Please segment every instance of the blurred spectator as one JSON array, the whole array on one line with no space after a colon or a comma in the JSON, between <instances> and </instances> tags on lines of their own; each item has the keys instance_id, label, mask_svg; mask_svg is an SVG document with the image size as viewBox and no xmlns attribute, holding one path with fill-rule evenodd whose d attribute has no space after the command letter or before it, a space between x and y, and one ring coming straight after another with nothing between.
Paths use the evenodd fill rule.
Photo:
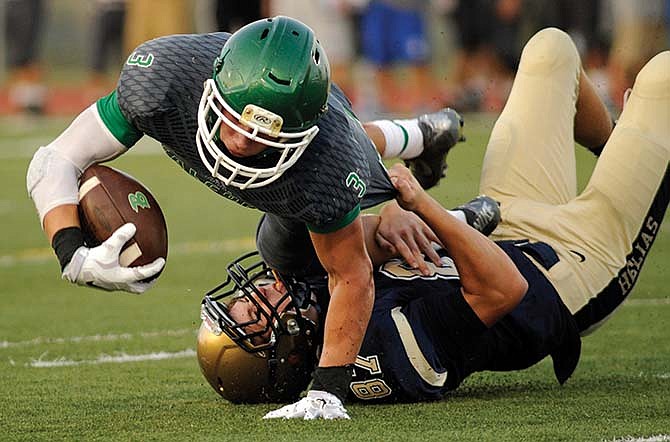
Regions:
<instances>
[{"instance_id":1,"label":"blurred spectator","mask_svg":"<svg viewBox=\"0 0 670 442\"><path fill-rule=\"evenodd\" d=\"M192 32L192 5L190 0L126 0L126 16L124 26L124 52L127 56L142 42L164 35Z\"/></svg>"},{"instance_id":2,"label":"blurred spectator","mask_svg":"<svg viewBox=\"0 0 670 442\"><path fill-rule=\"evenodd\" d=\"M261 7L261 0L215 0L215 10L216 26L218 31L234 32L244 25L266 16Z\"/></svg>"},{"instance_id":3,"label":"blurred spectator","mask_svg":"<svg viewBox=\"0 0 670 442\"><path fill-rule=\"evenodd\" d=\"M5 41L8 73L9 103L12 110L26 111L33 113L42 113L46 98L46 88L42 82L42 73L39 64L39 56L43 26L45 17L45 9L43 0L5 0Z\"/></svg>"},{"instance_id":4,"label":"blurred spectator","mask_svg":"<svg viewBox=\"0 0 670 442\"><path fill-rule=\"evenodd\" d=\"M122 49L125 14L125 0L93 0L90 24L90 43L89 66L90 73L89 84L89 90L94 95L99 95L107 90L111 85L108 76L108 68L110 61L114 69L114 73L118 73L118 67L125 54Z\"/></svg>"},{"instance_id":5,"label":"blurred spectator","mask_svg":"<svg viewBox=\"0 0 670 442\"><path fill-rule=\"evenodd\" d=\"M556 27L563 30L569 34L574 42L581 56L583 65L602 100L610 107L611 103L608 92L607 63L611 31L611 15L609 11L609 0L533 0L524 3L523 22L523 40L526 40L536 32L547 27Z\"/></svg>"},{"instance_id":6,"label":"blurred spectator","mask_svg":"<svg viewBox=\"0 0 670 442\"><path fill-rule=\"evenodd\" d=\"M453 76L455 84L448 93L447 102L461 111L473 111L478 110L497 111L501 110L510 89L513 76L517 66L523 40L521 30L523 7L522 0L460 0L452 15L457 28L458 45Z\"/></svg>"},{"instance_id":7,"label":"blurred spectator","mask_svg":"<svg viewBox=\"0 0 670 442\"><path fill-rule=\"evenodd\" d=\"M624 0L610 0L612 4L613 22L612 46L610 51L608 72L609 76L610 94L613 102L621 106L624 91L633 85L635 75L649 59L659 51L667 48L667 26L665 10L666 0L646 0L642 1Z\"/></svg>"},{"instance_id":8,"label":"blurred spectator","mask_svg":"<svg viewBox=\"0 0 670 442\"><path fill-rule=\"evenodd\" d=\"M300 0L270 0L268 15L283 15L298 19L312 28L325 50L331 67L333 81L338 84L356 105L357 94L354 89L353 72L353 64L355 56L355 35L356 31L352 17L352 13L359 7L361 0L314 0L307 2Z\"/></svg>"},{"instance_id":9,"label":"blurred spectator","mask_svg":"<svg viewBox=\"0 0 670 442\"><path fill-rule=\"evenodd\" d=\"M603 3L609 0L534 0L525 4L526 16L530 18L533 22L530 29L525 29L528 35L546 27L556 27L570 34L583 60L587 59L591 51L600 50L607 45L601 32L600 20L602 19L602 13Z\"/></svg>"},{"instance_id":10,"label":"blurred spectator","mask_svg":"<svg viewBox=\"0 0 670 442\"><path fill-rule=\"evenodd\" d=\"M360 32L363 57L375 67L375 82L378 92L376 96L382 111L399 114L417 112L430 107L430 99L432 95L433 83L429 65L429 51L424 14L428 12L428 2L424 0L371 0L361 14L360 21Z\"/></svg>"}]
</instances>

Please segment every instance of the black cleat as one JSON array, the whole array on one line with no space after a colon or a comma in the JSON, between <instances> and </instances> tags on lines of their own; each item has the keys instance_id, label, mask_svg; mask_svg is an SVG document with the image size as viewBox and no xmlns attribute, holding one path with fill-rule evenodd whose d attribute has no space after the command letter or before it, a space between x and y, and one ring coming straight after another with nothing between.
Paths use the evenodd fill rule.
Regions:
<instances>
[{"instance_id":1,"label":"black cleat","mask_svg":"<svg viewBox=\"0 0 670 442\"><path fill-rule=\"evenodd\" d=\"M425 189L431 188L438 184L441 178L445 176L447 167L446 160L447 153L457 142L466 140L462 133L463 119L457 112L450 108L445 108L434 113L421 115L418 119L418 124L423 136L424 148L423 152L416 158L405 160L405 164L411 171L421 186Z\"/></svg>"},{"instance_id":2,"label":"black cleat","mask_svg":"<svg viewBox=\"0 0 670 442\"><path fill-rule=\"evenodd\" d=\"M485 195L481 195L466 203L451 210L460 210L464 212L468 225L474 228L484 235L489 236L495 229L498 225L501 219L501 215L499 203L492 198Z\"/></svg>"}]
</instances>

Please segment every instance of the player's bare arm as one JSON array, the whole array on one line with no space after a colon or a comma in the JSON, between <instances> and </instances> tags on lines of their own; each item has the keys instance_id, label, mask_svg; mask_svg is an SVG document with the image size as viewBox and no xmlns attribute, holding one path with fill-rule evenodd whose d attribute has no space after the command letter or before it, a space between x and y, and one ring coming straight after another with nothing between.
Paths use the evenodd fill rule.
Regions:
<instances>
[{"instance_id":1,"label":"player's bare arm","mask_svg":"<svg viewBox=\"0 0 670 442\"><path fill-rule=\"evenodd\" d=\"M397 199L401 206L416 213L432 228L452 257L459 272L465 298L484 324L490 326L516 306L526 292L528 284L509 257L494 243L480 233L451 216L442 206L423 190L409 170L400 164L395 164L390 171L391 179L399 193Z\"/></svg>"},{"instance_id":2,"label":"player's bare arm","mask_svg":"<svg viewBox=\"0 0 670 442\"><path fill-rule=\"evenodd\" d=\"M96 106L94 105L83 111L61 135L48 145L40 148L34 156L29 167L27 179L28 190L38 211L42 225L48 240L55 250L63 271L63 278L83 285L87 284L82 275L83 269L93 270L100 276L97 286L109 290L123 290L131 292L140 293L150 288L151 283L140 283L141 280L156 274L163 268L164 260L131 271L120 267L118 260L121 246L134 235L134 229L115 233L111 243L120 242L119 248L102 246L90 249L85 246L77 210L78 198L78 180L84 169L93 164L113 159L128 149L112 136L110 132L102 126ZM77 260L78 266L68 265ZM103 261L114 265L101 265Z\"/></svg>"},{"instance_id":3,"label":"player's bare arm","mask_svg":"<svg viewBox=\"0 0 670 442\"><path fill-rule=\"evenodd\" d=\"M59 231L65 228L72 227L80 227L80 222L77 210L77 205L73 204L63 204L52 209L44 216L43 227L44 231L50 244L52 243L54 235Z\"/></svg>"},{"instance_id":4,"label":"player's bare arm","mask_svg":"<svg viewBox=\"0 0 670 442\"><path fill-rule=\"evenodd\" d=\"M372 266L365 247L363 223L359 217L349 225L337 231L326 234L310 233L320 261L329 274L329 286L331 298L325 326L324 345L319 365L323 367L348 365L354 362L362 341L372 308L374 296L374 283L372 277Z\"/></svg>"},{"instance_id":5,"label":"player's bare arm","mask_svg":"<svg viewBox=\"0 0 670 442\"><path fill-rule=\"evenodd\" d=\"M359 215L352 223L334 232L324 234L310 233L317 254L329 277L330 304L324 327L323 348L319 363L313 375L313 381L306 397L295 403L267 413L265 419L283 418L326 419L350 419L342 403L347 394L355 360L361 346L369 320L374 300L374 282L372 276L372 266L365 247L363 224Z\"/></svg>"}]
</instances>

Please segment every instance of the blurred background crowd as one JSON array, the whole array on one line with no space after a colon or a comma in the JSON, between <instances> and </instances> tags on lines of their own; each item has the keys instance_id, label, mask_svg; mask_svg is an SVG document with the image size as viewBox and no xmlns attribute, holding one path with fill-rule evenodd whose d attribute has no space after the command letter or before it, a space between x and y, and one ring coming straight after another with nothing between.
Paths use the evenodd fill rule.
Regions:
<instances>
[{"instance_id":1,"label":"blurred background crowd","mask_svg":"<svg viewBox=\"0 0 670 442\"><path fill-rule=\"evenodd\" d=\"M553 25L568 32L577 44L584 64L606 102L615 112L620 107L624 89L630 87L639 68L656 53L670 47L670 0L3 0L0 13L3 41L1 48L3 61L0 79L0 114L73 114L113 89L120 67L135 47L143 41L166 34L223 31L232 32L250 21L273 15L287 15L301 20L313 28L326 50L332 68L333 78L347 93L362 117L369 118L379 114L414 114L448 105L462 111L498 112L504 105L524 43L536 30Z\"/></svg>"}]
</instances>

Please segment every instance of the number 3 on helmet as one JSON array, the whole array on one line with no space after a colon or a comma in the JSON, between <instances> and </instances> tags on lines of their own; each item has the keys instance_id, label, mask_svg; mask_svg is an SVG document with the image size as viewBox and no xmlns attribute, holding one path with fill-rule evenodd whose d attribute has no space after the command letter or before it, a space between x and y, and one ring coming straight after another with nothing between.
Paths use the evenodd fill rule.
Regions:
<instances>
[{"instance_id":1,"label":"number 3 on helmet","mask_svg":"<svg viewBox=\"0 0 670 442\"><path fill-rule=\"evenodd\" d=\"M318 131L317 121L326 110L330 83L330 69L326 55L311 29L299 21L280 16L254 22L245 26L233 34L223 46L220 56L215 60L213 78L206 80L198 112L198 130L196 140L201 159L212 175L228 185L244 189L264 186L274 181L296 162ZM247 137L268 146L272 155L265 155L262 164L254 164L253 159L241 160L232 156L219 139L220 124L225 124Z\"/></svg>"}]
</instances>

